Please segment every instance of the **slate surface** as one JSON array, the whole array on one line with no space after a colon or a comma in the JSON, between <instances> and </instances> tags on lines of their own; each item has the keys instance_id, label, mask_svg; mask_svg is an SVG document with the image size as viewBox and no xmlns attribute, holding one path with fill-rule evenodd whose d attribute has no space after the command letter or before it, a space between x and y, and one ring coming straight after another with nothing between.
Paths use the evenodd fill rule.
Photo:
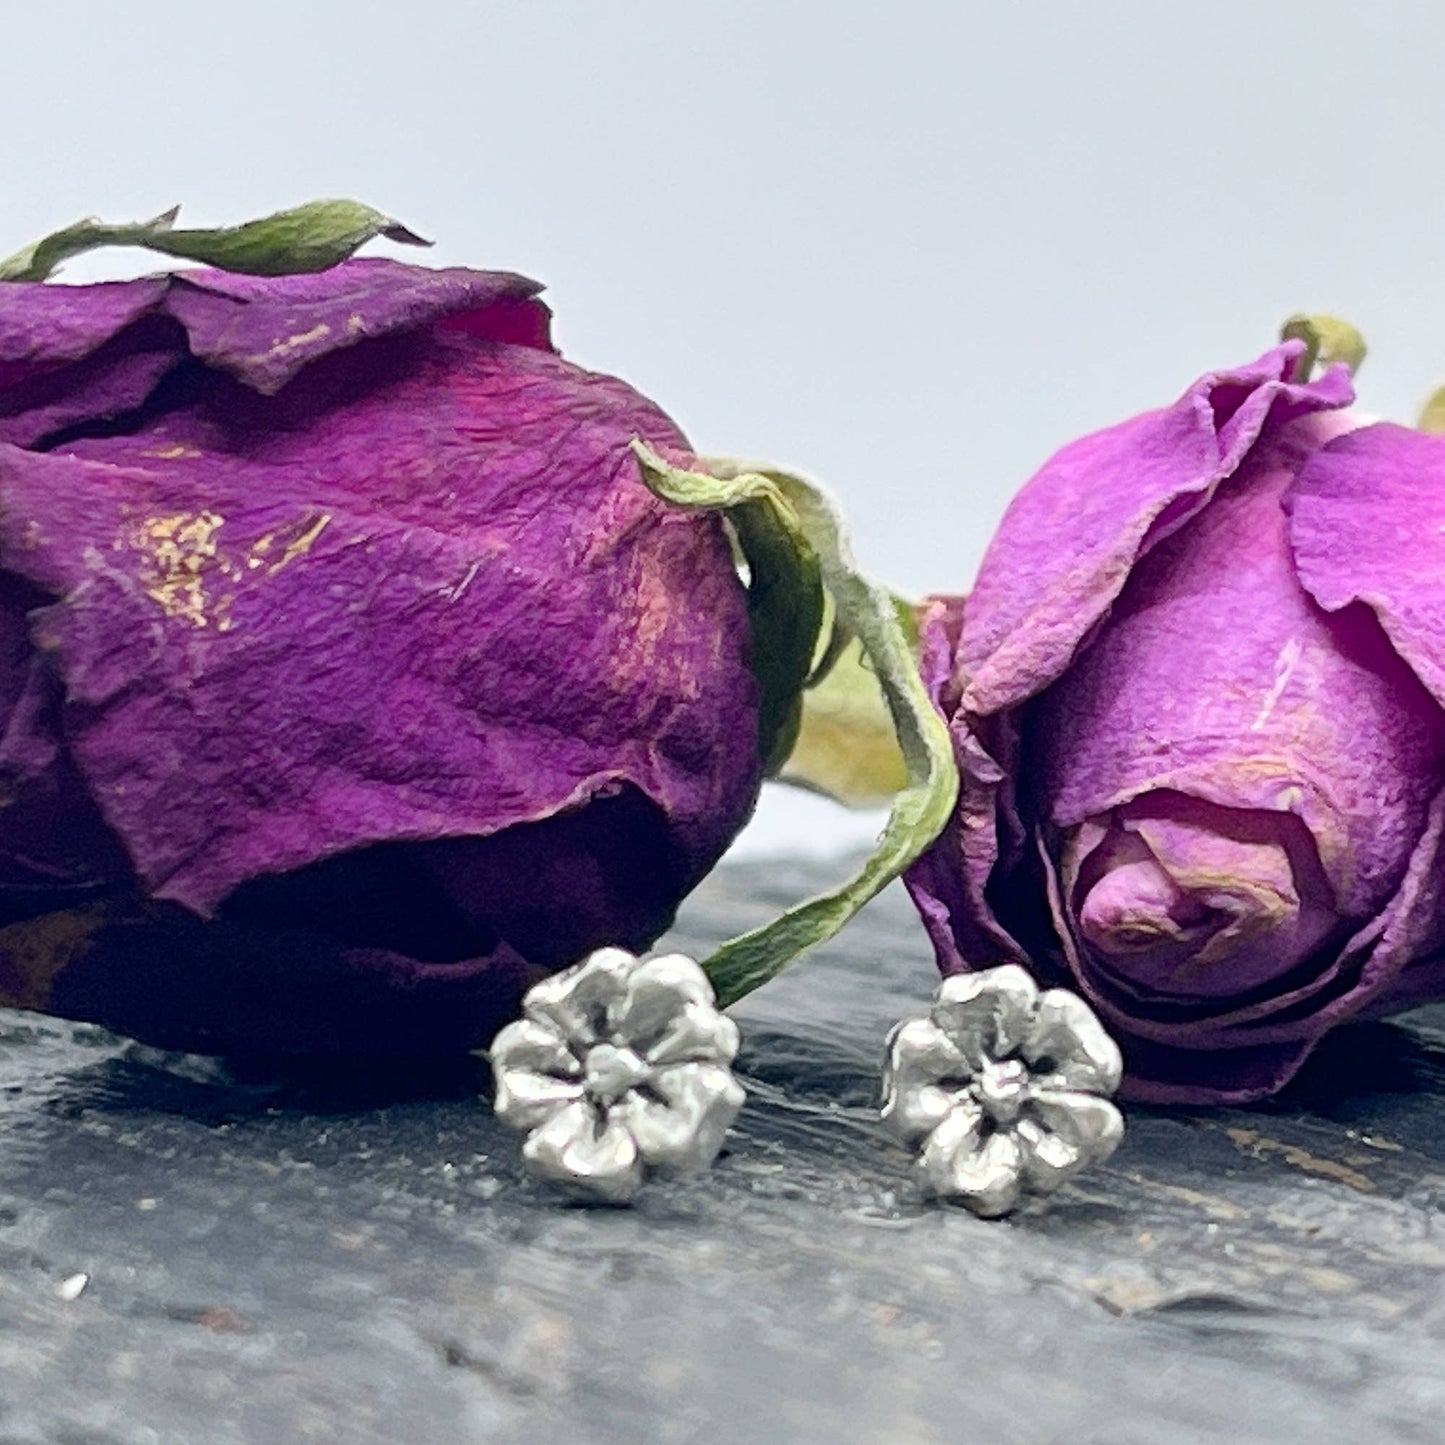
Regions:
<instances>
[{"instance_id":1,"label":"slate surface","mask_svg":"<svg viewBox=\"0 0 1445 1445\"><path fill-rule=\"evenodd\" d=\"M1283 1101L1250 1111L1131 1111L1129 1137L1113 1160L1043 1207L995 1224L918 1201L902 1154L872 1122L876 1068L888 1024L926 999L935 977L907 899L896 889L871 907L843 938L738 1007L750 1099L726 1155L706 1179L651 1189L633 1211L560 1206L518 1173L514 1140L479 1103L485 1075L469 1061L392 1074L319 1072L155 1054L96 1030L0 1011L0 1445L226 1445L230 1442L841 1442L1131 1445L1158 1442L1415 1442L1445 1440L1445 1242L1438 1215L1445 1192L1445 1008L1340 1033ZM700 949L824 883L825 869L728 865L690 903L673 941Z\"/></svg>"}]
</instances>

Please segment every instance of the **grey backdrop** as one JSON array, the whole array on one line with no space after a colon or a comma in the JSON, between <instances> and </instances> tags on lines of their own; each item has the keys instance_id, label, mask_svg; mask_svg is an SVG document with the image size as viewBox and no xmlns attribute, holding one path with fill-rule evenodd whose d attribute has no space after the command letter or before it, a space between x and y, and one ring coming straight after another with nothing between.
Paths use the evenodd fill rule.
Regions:
<instances>
[{"instance_id":1,"label":"grey backdrop","mask_svg":"<svg viewBox=\"0 0 1445 1445\"><path fill-rule=\"evenodd\" d=\"M510 3L253 0L248 6L133 0L9 8L0 53L0 252L88 212L128 220L183 201L191 223L226 223L321 194L355 194L437 238L434 261L518 269L547 281L561 345L579 362L620 373L664 403L703 449L773 457L825 479L851 513L859 555L880 577L906 590L965 589L1008 494L1068 437L1169 399L1201 370L1256 355L1292 309L1333 309L1360 324L1374 348L1362 380L1366 408L1407 420L1445 368L1439 155L1445 132L1445 8L1428 0L1217 0L1207 8L1161 0L977 4L520 0ZM829 848L865 837L876 824L788 794L766 803L743 846ZM134 257L73 265L71 279L123 273Z\"/></svg>"}]
</instances>

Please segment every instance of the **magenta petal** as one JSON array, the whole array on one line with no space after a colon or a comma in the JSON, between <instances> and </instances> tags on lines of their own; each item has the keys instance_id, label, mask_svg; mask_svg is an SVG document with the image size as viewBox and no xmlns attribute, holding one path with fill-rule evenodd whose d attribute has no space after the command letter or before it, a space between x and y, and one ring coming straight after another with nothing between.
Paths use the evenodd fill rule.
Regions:
<instances>
[{"instance_id":1,"label":"magenta petal","mask_svg":"<svg viewBox=\"0 0 1445 1445\"><path fill-rule=\"evenodd\" d=\"M9 283L0 285L0 388L47 367L84 358L158 305L169 284L165 278L75 286L35 283Z\"/></svg>"},{"instance_id":2,"label":"magenta petal","mask_svg":"<svg viewBox=\"0 0 1445 1445\"><path fill-rule=\"evenodd\" d=\"M486 343L459 331L407 346L403 366L372 355L355 379L320 377L331 409L312 412L305 391L243 409L223 397L129 435L85 440L47 456L0 448L0 563L60 598L36 624L68 690L66 728L72 754L149 890L205 914L241 883L373 844L484 836L634 787L667 815L682 874L694 878L725 846L756 790L755 687L746 663L743 603L719 526L666 508L641 487L627 443L635 433L675 449L681 440L662 414L620 383L579 371L546 352Z\"/></svg>"},{"instance_id":3,"label":"magenta petal","mask_svg":"<svg viewBox=\"0 0 1445 1445\"><path fill-rule=\"evenodd\" d=\"M0 575L0 796L4 797L3 828L0 832L0 921L31 911L66 891L84 893L99 883L123 880L129 875L124 853L107 829L65 749L60 723L61 698L59 685L31 644L27 615L48 599L14 578Z\"/></svg>"},{"instance_id":4,"label":"magenta petal","mask_svg":"<svg viewBox=\"0 0 1445 1445\"><path fill-rule=\"evenodd\" d=\"M1127 1072L1119 1094L1130 1101L1178 1106L1224 1106L1251 1103L1277 1093L1299 1071L1318 1041L1317 1037L1290 1044L1245 1044L1226 1048L1210 1040L1194 1048L1176 1038L1165 1044L1130 1037L1121 1031L1117 1034L1124 1050Z\"/></svg>"},{"instance_id":5,"label":"magenta petal","mask_svg":"<svg viewBox=\"0 0 1445 1445\"><path fill-rule=\"evenodd\" d=\"M905 873L904 883L918 908L946 973L962 968L964 958L979 967L1002 961L1026 962L1025 953L999 922L984 895L1004 844L1012 844L1010 862L1015 861L1023 833L1013 808L1009 768L994 758L979 733L986 729L995 750L1007 763L1017 745L1017 727L1008 715L981 723L957 709L960 681L956 668L958 637L966 606L962 598L929 598L920 609L918 619L921 671L931 697L948 723L960 775L959 796L952 823Z\"/></svg>"},{"instance_id":6,"label":"magenta petal","mask_svg":"<svg viewBox=\"0 0 1445 1445\"><path fill-rule=\"evenodd\" d=\"M1239 467L1268 422L1277 426L1291 418L1348 405L1354 397L1347 371L1337 366L1313 384L1286 380L1302 347L1292 343L1273 349L1251 365L1201 378L1176 404L1077 441L1056 454L1015 498L988 550L969 600L959 656L969 678L962 705L974 713L991 714L1024 701L1063 673L1078 646L1117 598L1136 560L1206 505L1220 483Z\"/></svg>"},{"instance_id":7,"label":"magenta petal","mask_svg":"<svg viewBox=\"0 0 1445 1445\"><path fill-rule=\"evenodd\" d=\"M722 523L663 505L643 486L630 444L636 436L685 466L693 461L671 420L620 381L573 368L554 354L536 284L517 276L356 261L317 275L254 279L201 271L117 287L0 287L0 965L0 1002L87 1018L172 1048L354 1053L442 1052L482 1045L538 977L607 942L641 952L746 820L761 780L747 607Z\"/></svg>"},{"instance_id":8,"label":"magenta petal","mask_svg":"<svg viewBox=\"0 0 1445 1445\"><path fill-rule=\"evenodd\" d=\"M1300 580L1322 607L1334 612L1359 600L1373 609L1391 642L1436 700L1445 705L1445 439L1387 423L1350 432L1317 452L1303 468L1286 503L1291 514L1291 534Z\"/></svg>"},{"instance_id":9,"label":"magenta petal","mask_svg":"<svg viewBox=\"0 0 1445 1445\"><path fill-rule=\"evenodd\" d=\"M1081 947L1078 968L1138 1000L1221 1001L1225 1009L1267 987L1276 990L1328 940L1345 932L1323 880L1308 831L1289 813L1224 809L1184 794L1151 794L1117 812L1099 844L1076 863L1071 847L1065 853L1070 910L1064 926L1078 931Z\"/></svg>"},{"instance_id":10,"label":"magenta petal","mask_svg":"<svg viewBox=\"0 0 1445 1445\"><path fill-rule=\"evenodd\" d=\"M703 865L683 851L664 811L631 785L599 794L569 810L504 828L488 836L384 844L357 849L283 873L259 876L232 892L219 907L221 923L314 931L357 948L383 949L416 960L460 966L502 941L539 968L560 968L607 944L641 953L670 923L679 898L692 886Z\"/></svg>"},{"instance_id":11,"label":"magenta petal","mask_svg":"<svg viewBox=\"0 0 1445 1445\"><path fill-rule=\"evenodd\" d=\"M1039 806L1054 825L1067 829L1149 791L1175 790L1227 808L1294 813L1307 824L1342 917L1362 920L1389 898L1423 829L1433 783L1445 766L1445 716L1389 647L1368 613L1329 617L1316 608L1297 581L1280 500L1291 479L1286 457L1264 448L1201 514L1137 565L1106 627L1039 704L1035 722L1041 750L1033 777Z\"/></svg>"},{"instance_id":12,"label":"magenta petal","mask_svg":"<svg viewBox=\"0 0 1445 1445\"><path fill-rule=\"evenodd\" d=\"M1140 1100L1170 1103L1237 1103L1265 1097L1285 1085L1332 1026L1349 1019L1374 1017L1440 996L1441 975L1438 957L1445 934L1445 792L1433 798L1425 831L1413 854L1403 884L1381 914L1321 966L1309 982L1225 1015L1186 1024L1142 1019L1102 1002L1101 1011L1124 1044L1129 1072L1123 1092Z\"/></svg>"},{"instance_id":13,"label":"magenta petal","mask_svg":"<svg viewBox=\"0 0 1445 1445\"><path fill-rule=\"evenodd\" d=\"M1009 958L1024 961L1028 953L999 915L1016 896L1023 916L1036 915L1037 879L1015 877L1031 856L1015 794L1021 731L1019 705L1057 679L1118 596L1136 559L1164 540L1209 502L1222 480L1239 468L1261 436L1294 418L1347 405L1353 395L1347 372L1337 367L1310 385L1287 380L1301 347L1291 342L1238 369L1204 376L1173 406L1083 439L1057 453L1014 499L989 549L966 606L935 599L919 619L927 683L952 732L962 782L955 823L909 873L907 880L944 960L951 951L981 966Z\"/></svg>"},{"instance_id":14,"label":"magenta petal","mask_svg":"<svg viewBox=\"0 0 1445 1445\"><path fill-rule=\"evenodd\" d=\"M1078 908L1078 926L1084 942L1108 954L1133 955L1147 948L1153 953L1180 943L1195 920L1190 917L1190 898L1156 859L1151 856L1118 862L1087 890Z\"/></svg>"},{"instance_id":15,"label":"magenta petal","mask_svg":"<svg viewBox=\"0 0 1445 1445\"><path fill-rule=\"evenodd\" d=\"M548 349L549 310L536 298L540 284L514 274L457 268L437 270L414 267L383 258L360 258L314 274L260 278L213 271L187 272L174 278L165 307L186 328L192 353L266 396L274 394L312 362L356 344L415 329L438 319L493 340Z\"/></svg>"},{"instance_id":16,"label":"magenta petal","mask_svg":"<svg viewBox=\"0 0 1445 1445\"><path fill-rule=\"evenodd\" d=\"M1067 447L1026 487L1007 515L968 603L938 601L923 613L923 674L952 735L962 778L956 819L907 878L945 974L1013 958L1088 997L1124 1048L1130 1097L1188 1103L1246 1101L1278 1090L1333 1024L1436 996L1444 985L1445 911L1439 862L1445 826L1445 581L1445 442L1320 414L1348 401L1349 381L1338 371L1307 387L1287 379L1295 352L1284 347L1240 372L1205 378L1177 405Z\"/></svg>"},{"instance_id":17,"label":"magenta petal","mask_svg":"<svg viewBox=\"0 0 1445 1445\"><path fill-rule=\"evenodd\" d=\"M541 972L506 943L496 943L485 955L440 963L422 961L387 949L349 943L328 932L275 922L202 922L175 909L130 902L104 904L79 915L88 934L84 948L52 982L43 1003L47 1010L71 1018L94 1021L162 1048L202 1053L398 1057L454 1054L485 1045L501 1021L516 1015L521 996ZM4 988L5 956L0 952L0 989Z\"/></svg>"},{"instance_id":18,"label":"magenta petal","mask_svg":"<svg viewBox=\"0 0 1445 1445\"><path fill-rule=\"evenodd\" d=\"M44 369L0 389L0 442L25 447L41 447L69 427L108 422L140 408L167 375L183 363L184 356L178 350L178 328L169 320L148 318L104 344L96 352L69 366Z\"/></svg>"}]
</instances>

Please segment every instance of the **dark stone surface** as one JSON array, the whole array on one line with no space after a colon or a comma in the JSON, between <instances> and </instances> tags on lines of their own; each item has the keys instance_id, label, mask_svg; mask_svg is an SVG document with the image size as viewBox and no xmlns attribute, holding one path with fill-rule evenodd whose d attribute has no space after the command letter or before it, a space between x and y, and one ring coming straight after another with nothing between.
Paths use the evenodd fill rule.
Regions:
<instances>
[{"instance_id":1,"label":"dark stone surface","mask_svg":"<svg viewBox=\"0 0 1445 1445\"><path fill-rule=\"evenodd\" d=\"M1445 1009L1339 1033L1285 1098L1255 1110L1131 1111L1129 1137L1113 1160L1043 1206L996 1224L918 1201L902 1154L873 1123L881 1042L892 1019L921 1005L935 978L907 900L895 890L869 909L843 938L738 1007L750 1099L726 1154L707 1178L650 1188L632 1211L561 1206L518 1172L515 1139L489 1118L482 1069L469 1061L403 1072L320 1072L156 1054L92 1029L0 1011L0 1445L138 1445L293 1441L1000 1442L1120 1445L1205 1441L1418 1442L1445 1439L1445 1246L1438 1215L1445 1184ZM674 941L700 949L822 883L818 868L724 867L690 905ZM84 1292L66 1300L62 1282L84 1273Z\"/></svg>"}]
</instances>

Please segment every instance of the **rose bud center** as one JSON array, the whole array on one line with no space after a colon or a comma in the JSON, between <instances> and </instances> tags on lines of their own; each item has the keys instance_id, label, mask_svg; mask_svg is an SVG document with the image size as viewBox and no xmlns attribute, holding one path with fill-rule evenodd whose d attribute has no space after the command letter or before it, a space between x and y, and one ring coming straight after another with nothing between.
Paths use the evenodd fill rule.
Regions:
<instances>
[{"instance_id":1,"label":"rose bud center","mask_svg":"<svg viewBox=\"0 0 1445 1445\"><path fill-rule=\"evenodd\" d=\"M1079 929L1086 942L1107 955L1123 954L1183 943L1209 919L1210 909L1179 887L1153 856L1115 863L1089 891L1079 911ZM1125 841L1138 843L1128 834Z\"/></svg>"},{"instance_id":2,"label":"rose bud center","mask_svg":"<svg viewBox=\"0 0 1445 1445\"><path fill-rule=\"evenodd\" d=\"M1090 832L1098 840L1083 859L1070 896L1076 936L1095 962L1118 982L1154 993L1195 997L1243 991L1278 979L1309 957L1333 932L1337 924L1310 840L1293 815L1226 808L1182 796L1162 805L1157 798L1116 810L1111 817L1091 820Z\"/></svg>"},{"instance_id":3,"label":"rose bud center","mask_svg":"<svg viewBox=\"0 0 1445 1445\"><path fill-rule=\"evenodd\" d=\"M1106 622L1064 675L1043 694L1034 716L1038 766L1032 781L1039 810L1059 832L1060 932L1071 935L1080 968L1122 1008L1139 1003L1278 1000L1319 973L1315 956L1371 918L1399 887L1445 755L1441 711L1397 656L1368 608L1323 612L1300 586L1291 546L1286 497L1299 463L1296 449L1318 444L1313 432L1282 431L1271 447L1259 449L1197 517L1165 538L1136 565Z\"/></svg>"}]
</instances>

